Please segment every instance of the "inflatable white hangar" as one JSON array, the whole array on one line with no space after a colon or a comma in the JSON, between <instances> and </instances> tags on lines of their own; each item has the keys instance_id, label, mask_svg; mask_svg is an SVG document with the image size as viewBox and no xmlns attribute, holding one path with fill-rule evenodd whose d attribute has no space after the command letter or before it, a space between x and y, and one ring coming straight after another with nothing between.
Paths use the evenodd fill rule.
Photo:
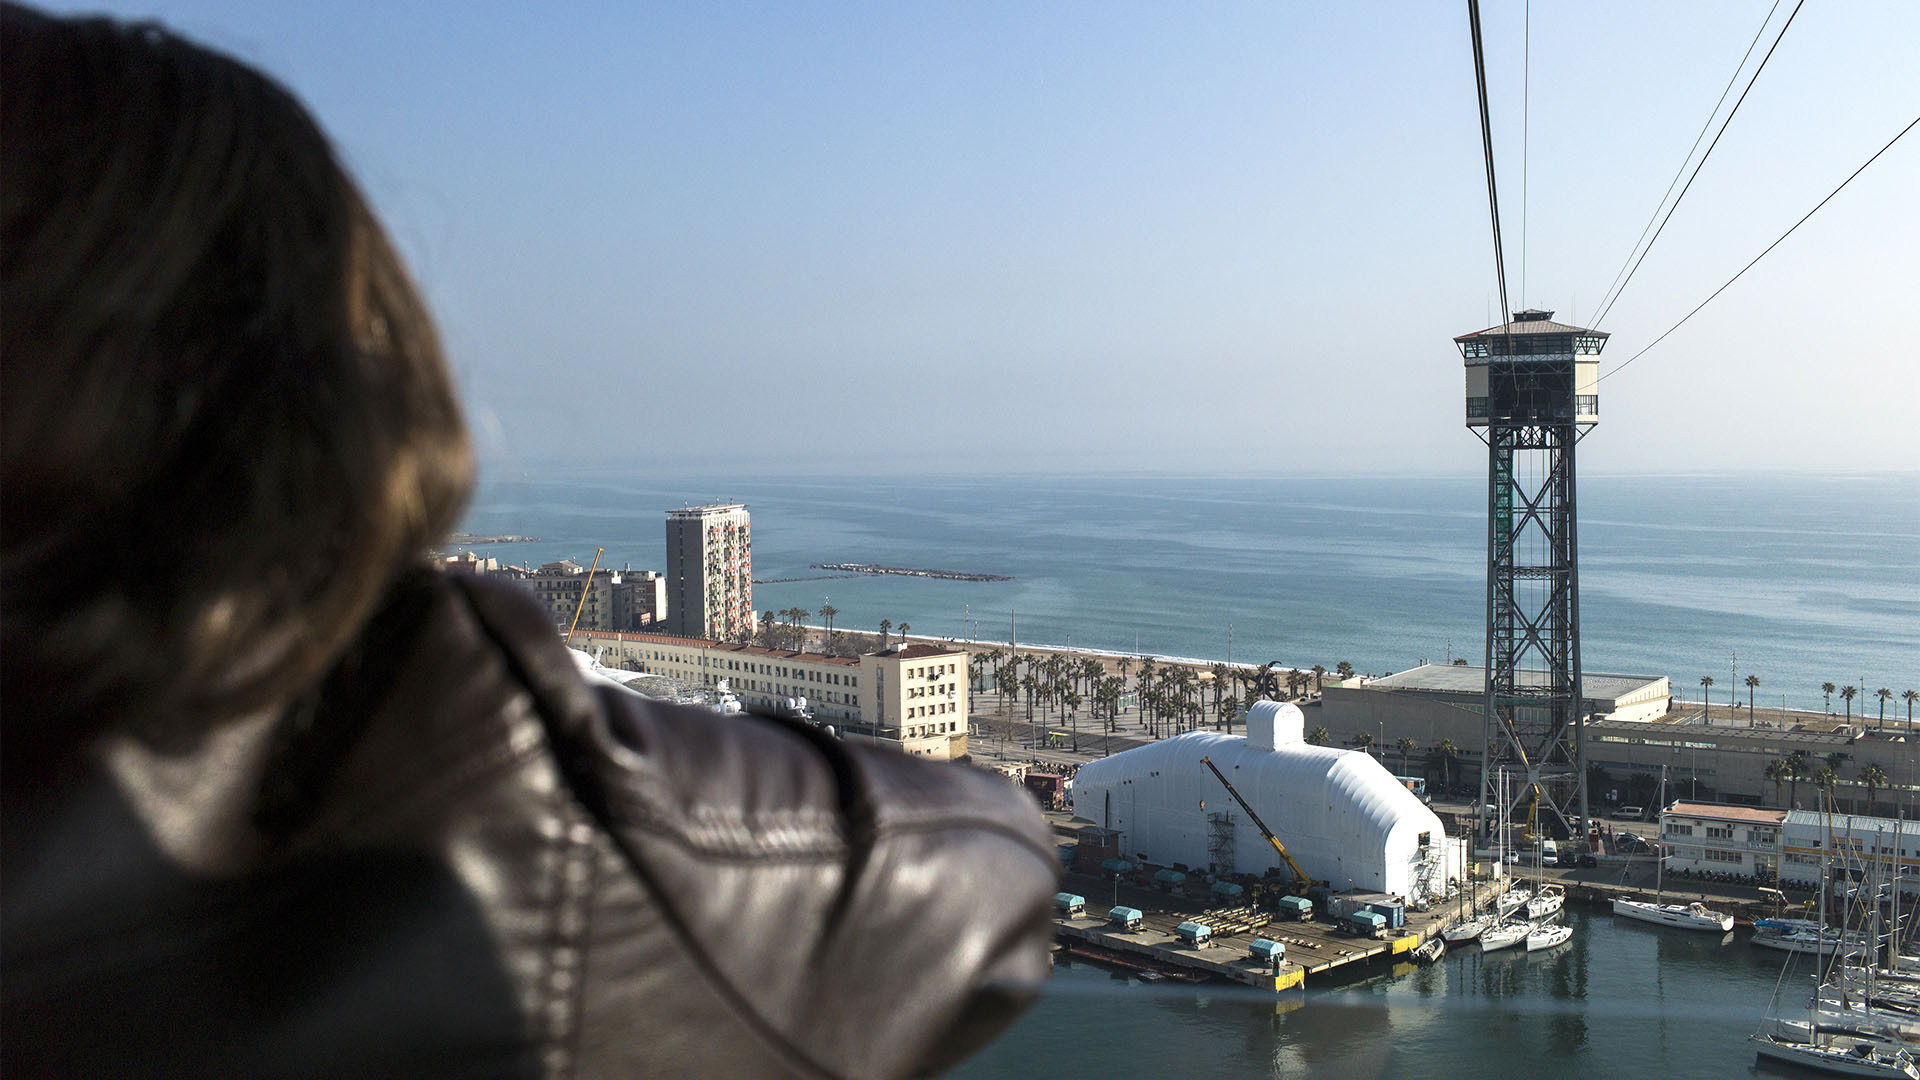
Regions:
<instances>
[{"instance_id":1,"label":"inflatable white hangar","mask_svg":"<svg viewBox=\"0 0 1920 1080\"><path fill-rule=\"evenodd\" d=\"M1367 752L1306 744L1303 715L1296 705L1258 702L1246 718L1246 737L1194 731L1081 765L1071 783L1075 818L1117 831L1121 853L1145 862L1259 875L1274 867L1291 876L1279 856L1201 758L1210 758L1312 879L1327 881L1335 891L1360 890L1402 895L1417 906L1446 895L1449 880L1462 876L1463 846L1448 842L1441 820Z\"/></svg>"}]
</instances>

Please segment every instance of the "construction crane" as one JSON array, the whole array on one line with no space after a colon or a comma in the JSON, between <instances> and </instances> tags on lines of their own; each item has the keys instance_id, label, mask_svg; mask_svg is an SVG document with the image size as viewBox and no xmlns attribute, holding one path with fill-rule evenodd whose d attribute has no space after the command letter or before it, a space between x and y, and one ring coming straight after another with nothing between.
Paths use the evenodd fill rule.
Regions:
<instances>
[{"instance_id":1,"label":"construction crane","mask_svg":"<svg viewBox=\"0 0 1920 1080\"><path fill-rule=\"evenodd\" d=\"M1264 837L1273 847L1294 875L1295 879L1291 888L1296 894L1306 892L1309 888L1326 883L1311 879L1291 856L1276 835L1264 823L1258 815L1209 757L1202 757L1201 763L1207 766L1225 787L1228 792L1246 813Z\"/></svg>"}]
</instances>

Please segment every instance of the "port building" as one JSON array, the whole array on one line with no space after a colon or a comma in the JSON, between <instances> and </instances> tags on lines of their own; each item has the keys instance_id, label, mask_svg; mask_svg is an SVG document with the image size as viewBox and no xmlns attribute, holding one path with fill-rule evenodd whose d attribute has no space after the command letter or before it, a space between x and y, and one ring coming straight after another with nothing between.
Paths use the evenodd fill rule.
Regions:
<instances>
[{"instance_id":1,"label":"port building","mask_svg":"<svg viewBox=\"0 0 1920 1080\"><path fill-rule=\"evenodd\" d=\"M1329 684L1323 688L1323 707L1330 718L1360 730L1384 720L1391 726L1409 714L1464 711L1480 717L1485 711L1485 668L1465 665L1423 664L1408 670L1371 680L1356 680L1353 685ZM1664 676L1582 673L1579 707L1588 719L1648 723L1668 713L1672 699L1669 679Z\"/></svg>"},{"instance_id":2,"label":"port building","mask_svg":"<svg viewBox=\"0 0 1920 1080\"><path fill-rule=\"evenodd\" d=\"M1195 731L1081 765L1073 781L1072 798L1076 818L1116 832L1121 852L1146 863L1208 868L1218 875L1292 873L1202 758L1219 768L1310 877L1340 891L1354 889L1401 895L1417 905L1445 895L1449 880L1463 878L1464 845L1448 839L1442 821L1377 760L1363 752L1306 743L1302 710L1291 704L1260 702L1248 712L1245 737Z\"/></svg>"},{"instance_id":3,"label":"port building","mask_svg":"<svg viewBox=\"0 0 1920 1080\"><path fill-rule=\"evenodd\" d=\"M576 631L571 644L610 668L662 676L687 689L725 688L748 706L782 707L803 700L813 718L831 725L845 738L880 743L914 755L944 760L966 755L970 712L966 651L961 648L917 642L866 655L847 657L771 649L712 639L599 631Z\"/></svg>"}]
</instances>

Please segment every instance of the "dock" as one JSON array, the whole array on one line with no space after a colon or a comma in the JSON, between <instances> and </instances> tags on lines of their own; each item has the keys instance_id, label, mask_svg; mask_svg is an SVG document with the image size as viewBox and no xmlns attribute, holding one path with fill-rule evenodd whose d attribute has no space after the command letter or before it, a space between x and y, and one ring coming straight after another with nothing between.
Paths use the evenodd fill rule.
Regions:
<instances>
[{"instance_id":1,"label":"dock","mask_svg":"<svg viewBox=\"0 0 1920 1080\"><path fill-rule=\"evenodd\" d=\"M1100 963L1174 977L1184 974L1238 983L1278 993L1305 986L1309 977L1346 972L1404 957L1432 938L1455 916L1453 904L1422 912L1407 911L1406 924L1379 938L1360 937L1321 921L1298 921L1245 905L1229 907L1207 906L1208 900L1068 872L1063 887L1087 898L1088 913L1081 917L1055 916L1055 935L1069 953ZM1104 917L1110 902L1138 908L1143 915L1141 928L1129 931L1115 926ZM1214 929L1210 946L1195 948L1175 936L1175 927L1191 919ZM1253 941L1262 938L1285 945L1285 959L1278 967L1249 955Z\"/></svg>"}]
</instances>

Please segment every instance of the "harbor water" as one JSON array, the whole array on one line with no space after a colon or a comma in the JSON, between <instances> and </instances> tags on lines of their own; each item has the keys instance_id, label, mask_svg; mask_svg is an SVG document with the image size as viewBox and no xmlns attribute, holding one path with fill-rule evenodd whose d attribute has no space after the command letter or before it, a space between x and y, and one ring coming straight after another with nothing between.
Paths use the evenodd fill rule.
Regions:
<instances>
[{"instance_id":1,"label":"harbor water","mask_svg":"<svg viewBox=\"0 0 1920 1080\"><path fill-rule=\"evenodd\" d=\"M1132 1077L1236 1077L1315 1078L1497 1077L1696 1080L1776 1074L1776 1066L1757 1064L1748 1036L1760 1026L1781 976L1785 954L1751 947L1744 931L1722 937L1618 919L1600 909L1573 908L1563 916L1576 931L1568 945L1544 953L1510 949L1483 954L1475 944L1451 952L1431 967L1383 966L1340 981L1324 981L1280 999L1245 988L1140 983L1081 961L1059 965L1046 995L1000 1039L950 1075L963 1080ZM1781 988L1782 1001L1803 1007L1812 984L1812 965L1802 957Z\"/></svg>"}]
</instances>

